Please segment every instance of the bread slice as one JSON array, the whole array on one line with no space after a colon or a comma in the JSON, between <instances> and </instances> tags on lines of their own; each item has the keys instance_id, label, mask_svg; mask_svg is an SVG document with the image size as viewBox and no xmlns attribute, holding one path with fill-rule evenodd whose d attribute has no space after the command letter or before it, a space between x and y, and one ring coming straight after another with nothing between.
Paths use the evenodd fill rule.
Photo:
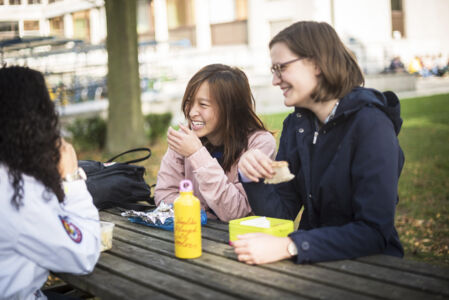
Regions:
<instances>
[{"instance_id":1,"label":"bread slice","mask_svg":"<svg viewBox=\"0 0 449 300\"><path fill-rule=\"evenodd\" d=\"M290 171L288 167L288 162L286 161L273 161L272 163L272 167L275 173L273 177L269 179L267 177L264 181L264 183L269 184L277 184L282 182L286 182L291 180L295 177Z\"/></svg>"}]
</instances>

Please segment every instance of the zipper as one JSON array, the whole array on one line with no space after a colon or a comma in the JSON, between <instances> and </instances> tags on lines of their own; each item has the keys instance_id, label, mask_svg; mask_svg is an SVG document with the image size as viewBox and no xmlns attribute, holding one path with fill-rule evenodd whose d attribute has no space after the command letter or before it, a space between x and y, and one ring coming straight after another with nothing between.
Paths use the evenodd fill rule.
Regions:
<instances>
[{"instance_id":1,"label":"zipper","mask_svg":"<svg viewBox=\"0 0 449 300\"><path fill-rule=\"evenodd\" d=\"M325 126L330 120L334 118L336 111L337 108L339 104L339 100L338 99L336 103L335 103L333 108L331 112L325 120L323 126ZM316 115L314 121L315 125L315 130L313 140L313 144L316 144L320 129L318 121Z\"/></svg>"},{"instance_id":2,"label":"zipper","mask_svg":"<svg viewBox=\"0 0 449 300\"><path fill-rule=\"evenodd\" d=\"M319 133L319 126L318 119L315 117L314 116L314 121L315 129L314 133L313 140L312 144L316 144Z\"/></svg>"},{"instance_id":3,"label":"zipper","mask_svg":"<svg viewBox=\"0 0 449 300\"><path fill-rule=\"evenodd\" d=\"M317 144L316 143L319 133L317 129L314 133L313 142L313 144Z\"/></svg>"}]
</instances>

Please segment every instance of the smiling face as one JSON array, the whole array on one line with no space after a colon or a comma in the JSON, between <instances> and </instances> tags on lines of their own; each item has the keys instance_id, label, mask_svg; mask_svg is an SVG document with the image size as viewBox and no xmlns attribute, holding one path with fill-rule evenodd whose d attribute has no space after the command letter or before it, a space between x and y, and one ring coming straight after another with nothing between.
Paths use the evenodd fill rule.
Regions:
<instances>
[{"instance_id":1,"label":"smiling face","mask_svg":"<svg viewBox=\"0 0 449 300\"><path fill-rule=\"evenodd\" d=\"M199 138L206 137L211 144L216 145L221 145L221 136L218 127L219 120L218 107L216 101L210 97L209 83L206 81L201 84L189 105L188 119L190 127Z\"/></svg>"},{"instance_id":2,"label":"smiling face","mask_svg":"<svg viewBox=\"0 0 449 300\"><path fill-rule=\"evenodd\" d=\"M289 64L283 67L281 71L281 78L274 73L273 75L272 84L280 87L283 92L284 98L284 104L289 107L293 106L297 107L310 108L314 104L311 95L318 82L317 76L321 73L319 69L310 59L300 59ZM285 43L280 42L275 44L271 47L270 52L271 60L273 65L280 64L300 58L288 48Z\"/></svg>"}]
</instances>

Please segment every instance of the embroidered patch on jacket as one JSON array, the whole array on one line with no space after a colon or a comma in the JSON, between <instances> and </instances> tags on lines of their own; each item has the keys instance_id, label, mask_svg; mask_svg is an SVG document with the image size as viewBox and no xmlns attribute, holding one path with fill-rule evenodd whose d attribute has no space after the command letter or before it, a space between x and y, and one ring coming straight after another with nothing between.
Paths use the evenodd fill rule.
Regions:
<instances>
[{"instance_id":1,"label":"embroidered patch on jacket","mask_svg":"<svg viewBox=\"0 0 449 300\"><path fill-rule=\"evenodd\" d=\"M64 217L60 216L59 217L65 230L69 236L74 242L79 243L81 242L82 238L82 233L78 227L69 221L68 217Z\"/></svg>"}]
</instances>

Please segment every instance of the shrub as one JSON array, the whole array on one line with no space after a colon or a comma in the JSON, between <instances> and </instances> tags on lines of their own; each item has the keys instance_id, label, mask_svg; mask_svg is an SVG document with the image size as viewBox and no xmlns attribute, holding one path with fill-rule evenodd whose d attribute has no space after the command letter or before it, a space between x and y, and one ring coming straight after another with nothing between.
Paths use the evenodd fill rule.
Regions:
<instances>
[{"instance_id":1,"label":"shrub","mask_svg":"<svg viewBox=\"0 0 449 300\"><path fill-rule=\"evenodd\" d=\"M106 137L106 132L107 128L105 120L98 116L90 118L78 118L71 124L67 126L67 130L71 133L72 137L72 141L77 149L82 150L103 149L105 145Z\"/></svg>"},{"instance_id":2,"label":"shrub","mask_svg":"<svg viewBox=\"0 0 449 300\"><path fill-rule=\"evenodd\" d=\"M149 114L145 116L146 128L146 133L149 139L151 144L153 144L161 137L165 135L172 118L172 115L169 111L168 113L158 114Z\"/></svg>"}]
</instances>

